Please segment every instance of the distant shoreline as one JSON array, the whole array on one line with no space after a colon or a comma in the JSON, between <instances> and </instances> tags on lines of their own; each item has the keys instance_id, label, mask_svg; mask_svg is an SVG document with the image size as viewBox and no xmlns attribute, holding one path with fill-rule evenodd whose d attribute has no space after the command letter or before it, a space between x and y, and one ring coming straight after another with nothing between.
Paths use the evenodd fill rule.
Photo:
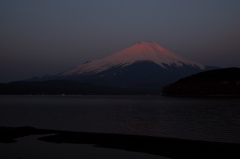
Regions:
<instances>
[{"instance_id":1,"label":"distant shoreline","mask_svg":"<svg viewBox=\"0 0 240 159\"><path fill-rule=\"evenodd\" d=\"M214 98L240 98L240 95L236 94L205 94L207 95L199 94L200 95L194 94L193 95L187 94L188 95L183 94L183 95L178 94L176 95L162 95L160 96L171 97L190 97L188 98L195 97L209 98L213 97Z\"/></svg>"},{"instance_id":2,"label":"distant shoreline","mask_svg":"<svg viewBox=\"0 0 240 159\"><path fill-rule=\"evenodd\" d=\"M172 97L177 97L182 98L180 97L193 98L240 98L240 95L228 94L219 94L199 95L193 94L195 95L173 95L155 94L0 94L0 96L4 97L5 96L30 96L28 97L35 96L44 97L44 96L48 97L46 96L55 97L53 96L62 97L77 97L96 96L152 96L167 97L171 98Z\"/></svg>"}]
</instances>

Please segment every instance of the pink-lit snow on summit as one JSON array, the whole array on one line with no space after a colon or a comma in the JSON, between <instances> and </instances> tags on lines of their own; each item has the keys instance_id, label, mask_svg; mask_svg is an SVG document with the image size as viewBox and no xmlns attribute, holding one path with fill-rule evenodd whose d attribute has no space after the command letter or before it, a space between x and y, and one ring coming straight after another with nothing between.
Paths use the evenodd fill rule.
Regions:
<instances>
[{"instance_id":1,"label":"pink-lit snow on summit","mask_svg":"<svg viewBox=\"0 0 240 159\"><path fill-rule=\"evenodd\" d=\"M171 66L182 67L180 66L187 65L192 66L197 68L204 69L205 67L204 65L197 63L187 59L181 57L173 53L154 42L138 42L131 46L116 53L104 58L98 60L94 60L87 63L82 64L68 71L62 73L59 75L71 75L75 74L92 73L97 73L108 69L114 67L119 67L117 66L124 67L130 65L137 62L148 61L153 62L166 69L166 65Z\"/></svg>"}]
</instances>

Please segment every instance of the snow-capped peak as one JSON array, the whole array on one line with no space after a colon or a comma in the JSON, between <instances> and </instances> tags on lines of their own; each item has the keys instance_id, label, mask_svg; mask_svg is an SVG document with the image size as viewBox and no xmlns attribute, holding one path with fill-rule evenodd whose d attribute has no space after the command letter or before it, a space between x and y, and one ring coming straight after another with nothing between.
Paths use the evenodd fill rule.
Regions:
<instances>
[{"instance_id":1,"label":"snow-capped peak","mask_svg":"<svg viewBox=\"0 0 240 159\"><path fill-rule=\"evenodd\" d=\"M203 65L184 58L180 57L166 49L154 42L138 42L133 45L116 53L102 59L90 61L90 62L82 64L68 71L62 73L61 75L70 75L74 74L91 73L95 73L103 71L116 66L124 67L132 64L136 62L145 61L150 61L155 63L164 68L166 68L166 65L170 66L173 65L179 67L183 66L184 65L188 65L202 69L206 67Z\"/></svg>"}]
</instances>

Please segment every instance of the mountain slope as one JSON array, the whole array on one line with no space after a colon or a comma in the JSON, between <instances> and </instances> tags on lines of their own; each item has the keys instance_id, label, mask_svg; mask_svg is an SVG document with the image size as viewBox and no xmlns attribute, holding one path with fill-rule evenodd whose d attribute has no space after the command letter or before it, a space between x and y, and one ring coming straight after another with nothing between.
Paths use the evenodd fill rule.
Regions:
<instances>
[{"instance_id":1,"label":"mountain slope","mask_svg":"<svg viewBox=\"0 0 240 159\"><path fill-rule=\"evenodd\" d=\"M202 69L206 68L205 67L205 66L181 57L180 57L164 48L154 42L138 42L131 46L105 58L88 62L84 64L82 64L74 68L60 74L58 75L62 76L78 74L89 73L97 73L103 71L104 71L113 67L124 67L128 66L137 62L150 61L162 67L163 68L167 68L167 66L171 66L173 65L181 67L185 64L186 65Z\"/></svg>"},{"instance_id":2,"label":"mountain slope","mask_svg":"<svg viewBox=\"0 0 240 159\"><path fill-rule=\"evenodd\" d=\"M132 88L156 89L160 89L164 86L173 82L183 77L206 70L211 69L210 67L206 66L190 60L181 57L171 52L154 42L138 42L131 46L116 53L102 59L96 60L91 61L80 65L67 71L58 74L54 76L50 76L38 79L34 79L33 81L62 80L67 80L93 84L97 85L101 85L117 87Z\"/></svg>"}]
</instances>

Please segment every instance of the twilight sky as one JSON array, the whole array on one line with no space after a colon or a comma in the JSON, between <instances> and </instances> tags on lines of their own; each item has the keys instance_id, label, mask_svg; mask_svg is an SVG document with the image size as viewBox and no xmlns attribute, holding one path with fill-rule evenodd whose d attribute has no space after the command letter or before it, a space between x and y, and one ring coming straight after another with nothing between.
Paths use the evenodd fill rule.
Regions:
<instances>
[{"instance_id":1,"label":"twilight sky","mask_svg":"<svg viewBox=\"0 0 240 159\"><path fill-rule=\"evenodd\" d=\"M154 41L178 55L208 65L213 65L221 67L240 67L240 0L0 0L0 82L6 82L25 79L35 76L39 76L58 73L82 63L86 61L101 58L107 56L123 49L139 41Z\"/></svg>"}]
</instances>

